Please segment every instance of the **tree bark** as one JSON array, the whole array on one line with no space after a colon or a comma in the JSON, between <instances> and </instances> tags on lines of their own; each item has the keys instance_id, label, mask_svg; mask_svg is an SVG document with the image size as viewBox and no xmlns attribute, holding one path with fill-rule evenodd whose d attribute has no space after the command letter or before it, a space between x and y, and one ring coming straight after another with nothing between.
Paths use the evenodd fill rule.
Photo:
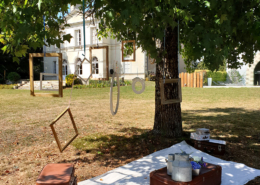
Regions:
<instances>
[{"instance_id":1,"label":"tree bark","mask_svg":"<svg viewBox=\"0 0 260 185\"><path fill-rule=\"evenodd\" d=\"M167 52L165 56L165 62L161 61L162 62L156 64L156 69L155 92L155 109L154 126L153 131L157 134L162 134L166 136L173 137L180 137L182 134L182 127L181 108L180 103L168 104L161 104L161 98L160 81L165 75L165 79L173 79L179 77L178 70L178 36L177 27L173 28L169 27L166 29L165 48ZM178 99L178 83L168 84L164 84L164 94L166 99ZM162 41L161 47L161 51L165 50L164 49L164 41Z\"/></svg>"}]
</instances>

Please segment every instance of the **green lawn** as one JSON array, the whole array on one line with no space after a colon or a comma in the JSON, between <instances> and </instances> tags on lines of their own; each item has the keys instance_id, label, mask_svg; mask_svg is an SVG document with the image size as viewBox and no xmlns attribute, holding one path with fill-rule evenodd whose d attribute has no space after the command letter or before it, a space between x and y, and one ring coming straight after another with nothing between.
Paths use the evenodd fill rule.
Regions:
<instances>
[{"instance_id":1,"label":"green lawn","mask_svg":"<svg viewBox=\"0 0 260 185\"><path fill-rule=\"evenodd\" d=\"M11 184L34 184L37 177L43 166L48 163L65 162L73 162L76 166L76 173L80 181L99 175L107 171L123 165L158 150L168 147L189 137L189 133L200 127L211 128L211 138L227 140L227 154L221 158L243 163L254 168L260 168L260 161L259 157L260 151L260 89L254 88L205 89L193 88L183 88L182 116L183 124L183 137L175 139L155 136L151 133L153 127L154 111L154 82L146 82L146 88L144 93L140 95L134 93L131 86L121 87L119 110L117 116L112 116L109 109L109 88L74 89L71 101L71 110L80 133L79 137L60 155L49 125L68 105L71 89L64 89L64 98L31 97L27 90L0 90L0 105L1 109L0 120L0 184L7 182ZM63 146L74 133L67 114L57 124L56 128ZM116 105L116 88L114 88L113 100ZM248 184L255 184L260 179L256 179Z\"/></svg>"}]
</instances>

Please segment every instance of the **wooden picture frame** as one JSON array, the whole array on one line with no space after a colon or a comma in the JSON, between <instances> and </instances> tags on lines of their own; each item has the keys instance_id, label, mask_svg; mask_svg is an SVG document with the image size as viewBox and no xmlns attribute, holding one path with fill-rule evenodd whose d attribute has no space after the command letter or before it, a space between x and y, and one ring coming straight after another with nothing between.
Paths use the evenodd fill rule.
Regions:
<instances>
[{"instance_id":1,"label":"wooden picture frame","mask_svg":"<svg viewBox=\"0 0 260 185\"><path fill-rule=\"evenodd\" d=\"M135 44L135 40L129 40L127 41L122 41L122 62L135 62L136 56L135 55L136 51ZM128 59L130 60L124 59L124 45L125 43L129 43L129 42L133 43L133 51L134 49L133 55L133 59Z\"/></svg>"},{"instance_id":2,"label":"wooden picture frame","mask_svg":"<svg viewBox=\"0 0 260 185\"><path fill-rule=\"evenodd\" d=\"M51 128L57 144L60 151L62 153L75 138L79 135L78 132L77 128L75 123L71 112L69 107L67 108L53 121L50 125ZM76 135L62 148L56 132L54 128L54 124L66 113L68 112L69 115L75 131Z\"/></svg>"},{"instance_id":3,"label":"wooden picture frame","mask_svg":"<svg viewBox=\"0 0 260 185\"><path fill-rule=\"evenodd\" d=\"M161 100L161 104L169 104L178 103L182 102L182 98L181 85L181 79L179 78L175 78L177 79L165 79L165 83L164 82L164 80L162 79L160 79L160 90ZM164 84L170 84L168 83L178 83L178 99L174 99L166 100L164 94Z\"/></svg>"},{"instance_id":4,"label":"wooden picture frame","mask_svg":"<svg viewBox=\"0 0 260 185\"><path fill-rule=\"evenodd\" d=\"M29 64L30 82L30 94L31 96L48 97L63 97L62 79L62 53L45 53L47 54L41 53L29 53ZM59 80L59 92L58 94L46 93L34 93L34 81L33 76L34 78L33 67L33 58L36 57L58 57L59 59L59 64L58 62L59 68L58 78Z\"/></svg>"},{"instance_id":5,"label":"wooden picture frame","mask_svg":"<svg viewBox=\"0 0 260 185\"><path fill-rule=\"evenodd\" d=\"M101 79L104 80L109 80L109 54L108 50L109 52L109 47L107 46L97 46L99 47L95 46L97 47L89 47L89 63L91 64L90 71L90 75L92 72L92 49L106 49L106 78ZM91 76L92 78L92 75Z\"/></svg>"},{"instance_id":6,"label":"wooden picture frame","mask_svg":"<svg viewBox=\"0 0 260 185\"><path fill-rule=\"evenodd\" d=\"M58 74L46 73L40 73L40 90L43 91L57 91L60 89L43 89L42 86L42 79L43 75L46 76L57 76L58 78Z\"/></svg>"}]
</instances>

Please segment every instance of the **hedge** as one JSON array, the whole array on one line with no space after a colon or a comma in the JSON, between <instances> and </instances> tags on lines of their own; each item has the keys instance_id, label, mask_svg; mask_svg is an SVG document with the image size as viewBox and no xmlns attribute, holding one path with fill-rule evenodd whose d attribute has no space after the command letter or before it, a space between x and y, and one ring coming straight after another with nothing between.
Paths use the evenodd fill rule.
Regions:
<instances>
[{"instance_id":1,"label":"hedge","mask_svg":"<svg viewBox=\"0 0 260 185\"><path fill-rule=\"evenodd\" d=\"M7 84L1 85L0 83L0 89L14 89L12 88L18 84L14 84L6 85Z\"/></svg>"},{"instance_id":2,"label":"hedge","mask_svg":"<svg viewBox=\"0 0 260 185\"><path fill-rule=\"evenodd\" d=\"M7 77L8 80L12 82L16 82L21 79L21 77L18 73L14 72L10 72Z\"/></svg>"},{"instance_id":3,"label":"hedge","mask_svg":"<svg viewBox=\"0 0 260 185\"><path fill-rule=\"evenodd\" d=\"M204 83L207 83L207 78L212 78L212 81L216 81L225 82L227 78L227 72L223 71L215 71L213 72L209 70L197 70L194 72L198 72L202 71L206 72L204 74Z\"/></svg>"},{"instance_id":4,"label":"hedge","mask_svg":"<svg viewBox=\"0 0 260 185\"><path fill-rule=\"evenodd\" d=\"M93 88L111 87L110 86L110 81L94 80L90 80L89 83L89 85L76 85L72 88L77 89ZM124 86L131 85L131 82L127 80L126 79L123 83L121 78L120 80L120 86ZM117 81L114 81L114 86L118 85L117 84Z\"/></svg>"}]
</instances>

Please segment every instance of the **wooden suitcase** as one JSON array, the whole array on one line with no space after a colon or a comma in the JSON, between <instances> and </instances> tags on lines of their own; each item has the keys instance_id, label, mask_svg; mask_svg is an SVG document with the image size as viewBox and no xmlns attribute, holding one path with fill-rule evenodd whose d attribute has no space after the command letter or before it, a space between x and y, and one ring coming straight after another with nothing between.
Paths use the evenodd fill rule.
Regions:
<instances>
[{"instance_id":1,"label":"wooden suitcase","mask_svg":"<svg viewBox=\"0 0 260 185\"><path fill-rule=\"evenodd\" d=\"M222 170L221 166L208 163L207 162L207 166L202 168L199 176L193 176L192 181L188 182L177 182L173 180L172 180L170 175L167 175L167 167L154 171L150 173L150 185L220 185L221 183L221 178Z\"/></svg>"},{"instance_id":2,"label":"wooden suitcase","mask_svg":"<svg viewBox=\"0 0 260 185\"><path fill-rule=\"evenodd\" d=\"M190 140L186 140L187 143L197 149L209 154L214 155L223 155L225 154L225 150L226 146L225 144L215 143L208 141L199 141L191 139Z\"/></svg>"},{"instance_id":3,"label":"wooden suitcase","mask_svg":"<svg viewBox=\"0 0 260 185\"><path fill-rule=\"evenodd\" d=\"M77 177L74 175L75 169L73 164L69 164L63 163L61 164L48 164L44 167L36 181L36 185L77 185Z\"/></svg>"}]
</instances>

